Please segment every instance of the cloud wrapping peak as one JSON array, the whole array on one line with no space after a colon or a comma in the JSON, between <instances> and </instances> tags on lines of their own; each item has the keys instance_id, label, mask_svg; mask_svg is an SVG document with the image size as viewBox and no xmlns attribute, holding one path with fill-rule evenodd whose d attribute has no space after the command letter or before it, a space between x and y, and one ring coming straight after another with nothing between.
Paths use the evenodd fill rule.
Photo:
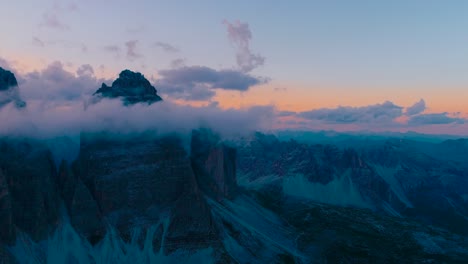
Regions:
<instances>
[{"instance_id":1,"label":"cloud wrapping peak","mask_svg":"<svg viewBox=\"0 0 468 264\"><path fill-rule=\"evenodd\" d=\"M242 23L238 21L231 23L225 20L223 23L226 25L229 39L236 49L236 60L239 67L243 72L249 72L258 67L264 65L265 61L265 57L258 54L254 54L250 49L250 42L252 38L252 34L249 27L248 23Z\"/></svg>"},{"instance_id":2,"label":"cloud wrapping peak","mask_svg":"<svg viewBox=\"0 0 468 264\"><path fill-rule=\"evenodd\" d=\"M161 78L156 82L156 86L159 87L162 93L178 99L192 100L199 101L208 100L215 95L214 89L220 89L242 91L247 91L250 87L267 82L266 80L233 70L215 70L208 67L200 66L186 66L179 68L160 71Z\"/></svg>"}]
</instances>

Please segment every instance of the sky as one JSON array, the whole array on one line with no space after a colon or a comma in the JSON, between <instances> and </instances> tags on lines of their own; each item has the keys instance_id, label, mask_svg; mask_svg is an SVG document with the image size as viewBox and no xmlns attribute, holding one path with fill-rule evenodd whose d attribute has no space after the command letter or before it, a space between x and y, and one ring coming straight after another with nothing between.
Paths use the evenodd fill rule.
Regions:
<instances>
[{"instance_id":1,"label":"sky","mask_svg":"<svg viewBox=\"0 0 468 264\"><path fill-rule=\"evenodd\" d=\"M0 54L0 66L11 68L20 79L20 94L28 100L74 100L97 89L101 81L111 83L124 68L142 72L155 86L164 99L178 105L188 105L194 107L216 107L221 110L271 106L276 115L275 128L393 131L411 131L468 135L468 15L468 1L403 0L385 1L358 0L306 1L194 1L50 0L13 0L2 3Z\"/></svg>"}]
</instances>

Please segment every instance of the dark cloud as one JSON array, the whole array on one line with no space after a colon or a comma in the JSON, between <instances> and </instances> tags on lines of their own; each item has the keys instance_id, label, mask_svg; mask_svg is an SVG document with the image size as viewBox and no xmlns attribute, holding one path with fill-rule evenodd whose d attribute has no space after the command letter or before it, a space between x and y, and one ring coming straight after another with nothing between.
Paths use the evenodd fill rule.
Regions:
<instances>
[{"instance_id":1,"label":"dark cloud","mask_svg":"<svg viewBox=\"0 0 468 264\"><path fill-rule=\"evenodd\" d=\"M274 118L274 110L273 106L255 107L244 109L220 109L215 103L205 107L197 107L178 105L168 101L164 101L149 105L143 104L137 104L125 107L119 100L104 99L96 103L83 108L83 103L79 100L63 102L30 100L27 107L21 111L9 105L0 110L0 120L6 120L0 127L0 135L18 135L45 138L66 135L78 135L83 131L92 132L106 130L121 133L141 132L151 130L156 134L160 133L177 132L189 134L191 130L202 126L211 128L226 136L235 136L259 130L271 129Z\"/></svg>"},{"instance_id":2,"label":"dark cloud","mask_svg":"<svg viewBox=\"0 0 468 264\"><path fill-rule=\"evenodd\" d=\"M424 100L423 99L419 99L421 100L415 103L415 104L411 106L406 108L406 115L411 116L419 114L425 111L426 109L426 104Z\"/></svg>"},{"instance_id":3,"label":"dark cloud","mask_svg":"<svg viewBox=\"0 0 468 264\"><path fill-rule=\"evenodd\" d=\"M126 54L128 59L130 60L134 60L139 58L143 56L137 52L137 48L138 40L130 40L125 43L126 49Z\"/></svg>"},{"instance_id":4,"label":"dark cloud","mask_svg":"<svg viewBox=\"0 0 468 264\"><path fill-rule=\"evenodd\" d=\"M44 47L45 45L45 44L42 40L37 37L33 37L32 40L33 45L40 47Z\"/></svg>"},{"instance_id":5,"label":"dark cloud","mask_svg":"<svg viewBox=\"0 0 468 264\"><path fill-rule=\"evenodd\" d=\"M466 122L466 120L462 118L455 117L451 117L445 112L443 113L423 114L411 117L408 122L409 125L413 125L417 126L422 125L434 125L449 124L456 123L461 124Z\"/></svg>"},{"instance_id":6,"label":"dark cloud","mask_svg":"<svg viewBox=\"0 0 468 264\"><path fill-rule=\"evenodd\" d=\"M161 92L174 98L190 100L207 100L215 95L214 89L221 89L241 91L247 91L250 87L267 82L266 80L246 74L242 72L231 70L216 70L202 66L187 66L179 68L160 71L159 74L161 77L156 83L157 87L161 88Z\"/></svg>"},{"instance_id":7,"label":"dark cloud","mask_svg":"<svg viewBox=\"0 0 468 264\"><path fill-rule=\"evenodd\" d=\"M154 46L162 49L163 51L171 53L176 53L180 51L178 48L168 43L162 42L156 42L155 41Z\"/></svg>"},{"instance_id":8,"label":"dark cloud","mask_svg":"<svg viewBox=\"0 0 468 264\"><path fill-rule=\"evenodd\" d=\"M328 123L336 123L340 124L353 123L391 123L396 118L402 116L402 111L403 107L398 106L386 100L383 104L379 104L361 107L340 107L331 109L329 108L320 109L299 113L298 116L306 119L324 121Z\"/></svg>"},{"instance_id":9,"label":"dark cloud","mask_svg":"<svg viewBox=\"0 0 468 264\"><path fill-rule=\"evenodd\" d=\"M254 54L250 49L250 42L252 38L252 34L249 27L248 23L242 23L238 21L231 23L225 20L223 23L226 25L229 39L236 49L236 60L238 65L241 70L245 72L249 72L258 67L263 65L265 61L265 57L258 54Z\"/></svg>"}]
</instances>

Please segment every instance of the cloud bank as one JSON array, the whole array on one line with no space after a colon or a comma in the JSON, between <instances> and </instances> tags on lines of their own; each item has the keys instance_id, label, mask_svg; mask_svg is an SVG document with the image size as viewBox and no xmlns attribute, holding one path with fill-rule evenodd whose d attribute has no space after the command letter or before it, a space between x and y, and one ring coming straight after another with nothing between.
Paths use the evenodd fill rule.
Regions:
<instances>
[{"instance_id":1,"label":"cloud bank","mask_svg":"<svg viewBox=\"0 0 468 264\"><path fill-rule=\"evenodd\" d=\"M18 75L20 90L27 104L27 108L19 109L11 102L0 109L0 136L22 136L46 138L64 135L77 135L84 130L89 132L107 130L122 133L140 132L150 130L160 133L178 132L183 133L188 133L193 129L203 126L211 128L226 136L232 136L246 133L256 130L270 129L275 117L275 108L271 106L255 106L244 109L220 109L216 103L203 107L183 106L170 101L165 101L152 104L137 104L125 107L120 99L103 99L96 103L92 101L93 94L104 80L95 77L93 68L89 65L82 65L73 73L65 70L63 64L55 61L42 70ZM219 86L228 89L245 89L256 80L236 73L210 70L209 68L203 68L192 71L165 72L163 80L170 82L187 85L194 79L214 87ZM237 88L241 83L245 87Z\"/></svg>"}]
</instances>

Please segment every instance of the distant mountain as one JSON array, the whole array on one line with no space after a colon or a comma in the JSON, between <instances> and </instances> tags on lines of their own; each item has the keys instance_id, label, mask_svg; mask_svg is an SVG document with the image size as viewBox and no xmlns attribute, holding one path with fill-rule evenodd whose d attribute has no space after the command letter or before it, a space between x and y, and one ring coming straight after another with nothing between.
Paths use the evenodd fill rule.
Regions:
<instances>
[{"instance_id":1,"label":"distant mountain","mask_svg":"<svg viewBox=\"0 0 468 264\"><path fill-rule=\"evenodd\" d=\"M163 100L157 93L156 89L150 83L141 73L128 70L125 70L120 73L118 78L109 86L103 83L101 87L96 91L94 95L99 95L103 97L110 98L120 98L126 105L130 105L138 103L145 103L150 104Z\"/></svg>"},{"instance_id":2,"label":"distant mountain","mask_svg":"<svg viewBox=\"0 0 468 264\"><path fill-rule=\"evenodd\" d=\"M465 140L450 140L439 143L430 143L396 138L376 141L362 141L352 147L343 147L331 144L312 144L300 143L294 140L280 141L275 136L258 133L255 138L248 143L238 147L238 164L239 178L245 187L255 189L270 188L269 185L275 185L282 188L283 192L291 196L324 203L369 208L375 211L396 216L418 219L426 223L440 226L468 236L468 149ZM351 141L348 146L353 145Z\"/></svg>"},{"instance_id":3,"label":"distant mountain","mask_svg":"<svg viewBox=\"0 0 468 264\"><path fill-rule=\"evenodd\" d=\"M15 75L10 71L4 69L0 67L0 107L9 103L13 102L17 107L21 108L26 106L26 103L20 98L18 90L18 84Z\"/></svg>"}]
</instances>

